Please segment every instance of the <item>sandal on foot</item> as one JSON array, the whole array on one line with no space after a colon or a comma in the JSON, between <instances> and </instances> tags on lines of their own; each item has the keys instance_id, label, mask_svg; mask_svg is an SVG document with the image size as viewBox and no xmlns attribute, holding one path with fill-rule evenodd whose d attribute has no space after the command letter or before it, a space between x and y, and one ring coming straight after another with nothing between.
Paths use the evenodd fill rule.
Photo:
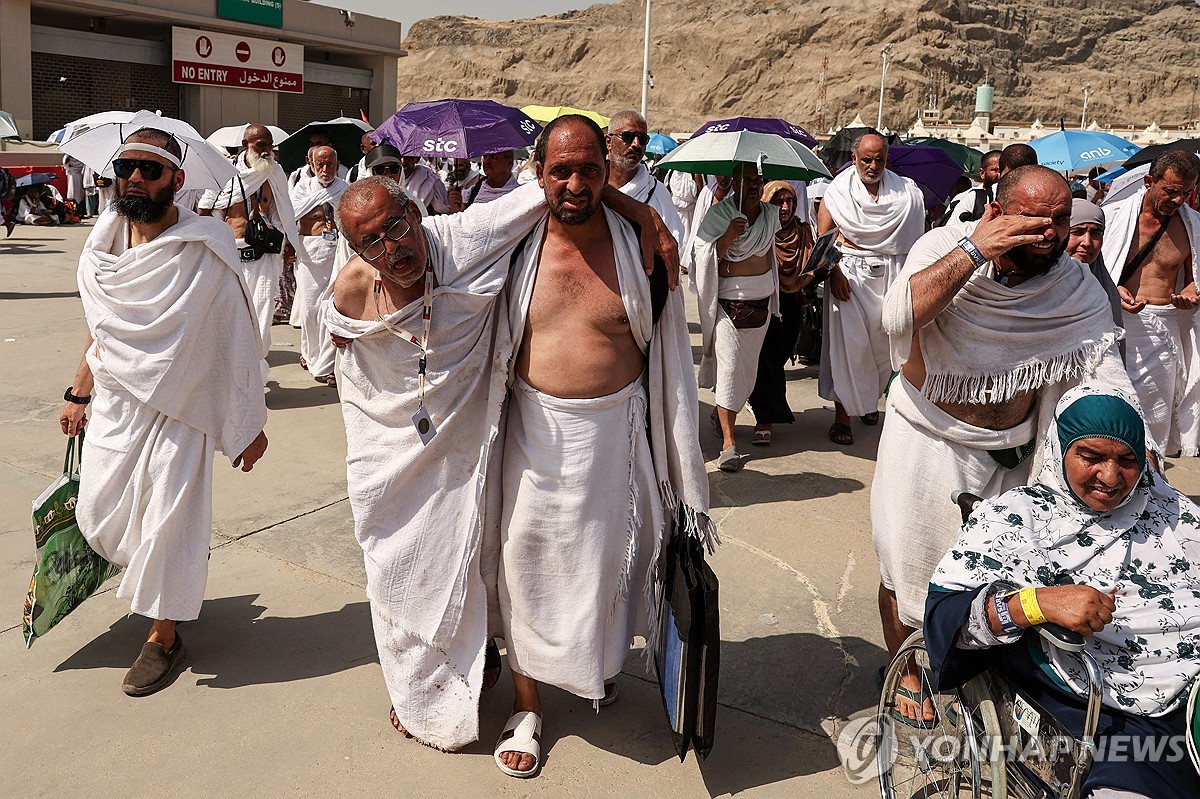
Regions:
<instances>
[{"instance_id":1,"label":"sandal on foot","mask_svg":"<svg viewBox=\"0 0 1200 799\"><path fill-rule=\"evenodd\" d=\"M735 447L730 447L721 451L717 461L718 468L722 471L729 472L737 472L742 468L741 455L737 452Z\"/></svg>"},{"instance_id":2,"label":"sandal on foot","mask_svg":"<svg viewBox=\"0 0 1200 799\"><path fill-rule=\"evenodd\" d=\"M877 411L861 416L860 419L866 426L874 426L879 423L880 413Z\"/></svg>"},{"instance_id":3,"label":"sandal on foot","mask_svg":"<svg viewBox=\"0 0 1200 799\"><path fill-rule=\"evenodd\" d=\"M390 716L389 720L392 725L398 732L402 732L407 739L412 739L413 735L403 728L395 712L394 706L392 706L390 710Z\"/></svg>"},{"instance_id":4,"label":"sandal on foot","mask_svg":"<svg viewBox=\"0 0 1200 799\"><path fill-rule=\"evenodd\" d=\"M609 706L615 702L618 697L618 685L614 682L610 681L604 683L604 695L601 699L597 700L597 705L601 707Z\"/></svg>"},{"instance_id":5,"label":"sandal on foot","mask_svg":"<svg viewBox=\"0 0 1200 799\"><path fill-rule=\"evenodd\" d=\"M771 443L772 435L772 431L768 430L755 430L753 435L752 444L759 446L769 446Z\"/></svg>"},{"instance_id":6,"label":"sandal on foot","mask_svg":"<svg viewBox=\"0 0 1200 799\"><path fill-rule=\"evenodd\" d=\"M497 741L494 753L494 759L499 769L508 776L519 778L530 778L537 774L541 766L540 737L542 721L539 715L530 711L518 711L510 717ZM510 752L533 756L534 764L529 770L523 771L506 766L501 758L501 754Z\"/></svg>"},{"instance_id":7,"label":"sandal on foot","mask_svg":"<svg viewBox=\"0 0 1200 799\"><path fill-rule=\"evenodd\" d=\"M829 430L829 438L833 443L845 446L853 445L854 441L852 431L849 425L835 421L831 426Z\"/></svg>"},{"instance_id":8,"label":"sandal on foot","mask_svg":"<svg viewBox=\"0 0 1200 799\"><path fill-rule=\"evenodd\" d=\"M300 359L299 364L302 370L308 371L308 364L305 358L302 356Z\"/></svg>"},{"instance_id":9,"label":"sandal on foot","mask_svg":"<svg viewBox=\"0 0 1200 799\"><path fill-rule=\"evenodd\" d=\"M927 730L936 728L939 724L936 707L933 707L934 716L933 720L913 719L905 716L897 707L890 712L893 719L916 729ZM896 686L896 698L904 698L915 704L923 716L925 702L930 701L932 706L932 697L919 691L913 691L903 686Z\"/></svg>"},{"instance_id":10,"label":"sandal on foot","mask_svg":"<svg viewBox=\"0 0 1200 799\"><path fill-rule=\"evenodd\" d=\"M314 379L319 383L332 387L336 387L336 377L332 374L329 375L317 376Z\"/></svg>"},{"instance_id":11,"label":"sandal on foot","mask_svg":"<svg viewBox=\"0 0 1200 799\"><path fill-rule=\"evenodd\" d=\"M485 647L485 658L483 670L483 681L482 690L487 691L492 689L498 681L502 673L502 663L500 653L494 639L489 639Z\"/></svg>"}]
</instances>

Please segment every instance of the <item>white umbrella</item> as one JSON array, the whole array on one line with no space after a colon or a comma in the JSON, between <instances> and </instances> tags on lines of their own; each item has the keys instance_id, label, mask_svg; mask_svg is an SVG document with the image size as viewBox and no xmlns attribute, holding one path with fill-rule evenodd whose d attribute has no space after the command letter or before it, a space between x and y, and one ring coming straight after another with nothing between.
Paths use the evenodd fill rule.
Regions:
<instances>
[{"instance_id":1,"label":"white umbrella","mask_svg":"<svg viewBox=\"0 0 1200 799\"><path fill-rule=\"evenodd\" d=\"M216 130L206 138L209 143L217 147L232 149L240 149L242 144L245 130L250 123L238 125L223 127ZM287 132L275 125L266 125L267 129L271 132L273 140L276 146L288 136Z\"/></svg>"},{"instance_id":2,"label":"white umbrella","mask_svg":"<svg viewBox=\"0 0 1200 799\"><path fill-rule=\"evenodd\" d=\"M21 142L21 138L17 129L15 121L12 115L6 112L0 111L0 139L14 139Z\"/></svg>"},{"instance_id":3,"label":"white umbrella","mask_svg":"<svg viewBox=\"0 0 1200 799\"><path fill-rule=\"evenodd\" d=\"M828 169L808 148L777 135L745 131L707 133L689 140L658 161L658 167L711 175L732 175L736 164L755 164L764 179L811 180L821 177L831 177Z\"/></svg>"},{"instance_id":4,"label":"white umbrella","mask_svg":"<svg viewBox=\"0 0 1200 799\"><path fill-rule=\"evenodd\" d=\"M1144 186L1144 180L1150 169L1151 164L1148 163L1135 167L1112 181L1109 190L1101 204L1105 206L1115 203L1132 196Z\"/></svg>"},{"instance_id":5,"label":"white umbrella","mask_svg":"<svg viewBox=\"0 0 1200 799\"><path fill-rule=\"evenodd\" d=\"M65 141L87 130L104 124L129 122L134 116L136 112L126 111L103 111L86 116L68 123L61 130L61 136L55 140L52 136L49 140L58 143ZM60 132L56 131L55 136Z\"/></svg>"},{"instance_id":6,"label":"white umbrella","mask_svg":"<svg viewBox=\"0 0 1200 799\"><path fill-rule=\"evenodd\" d=\"M184 189L210 189L219 191L238 173L224 152L207 143L193 127L182 121L157 115L148 111L139 111L127 122L109 122L86 130L60 145L62 151L74 157L104 177L114 178L111 163L117 155L125 138L142 127L156 128L172 135L180 142L184 156L181 166L185 173Z\"/></svg>"}]
</instances>

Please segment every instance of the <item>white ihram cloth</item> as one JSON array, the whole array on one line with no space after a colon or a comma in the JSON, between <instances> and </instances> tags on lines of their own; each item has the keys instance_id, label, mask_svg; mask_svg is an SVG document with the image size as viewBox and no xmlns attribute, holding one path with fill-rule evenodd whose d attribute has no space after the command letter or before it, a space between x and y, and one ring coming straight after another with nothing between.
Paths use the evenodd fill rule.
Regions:
<instances>
[{"instance_id":1,"label":"white ihram cloth","mask_svg":"<svg viewBox=\"0 0 1200 799\"><path fill-rule=\"evenodd\" d=\"M684 226L683 247L690 240L692 231L692 217L699 193L694 176L690 173L677 170L668 170L666 182L671 194L671 200Z\"/></svg>"},{"instance_id":2,"label":"white ihram cloth","mask_svg":"<svg viewBox=\"0 0 1200 799\"><path fill-rule=\"evenodd\" d=\"M451 211L448 200L448 195L445 185L441 180L436 172L422 164L416 164L411 175L405 176L402 172L399 178L400 185L416 197L420 203L436 214L447 214Z\"/></svg>"},{"instance_id":3,"label":"white ihram cloth","mask_svg":"<svg viewBox=\"0 0 1200 799\"><path fill-rule=\"evenodd\" d=\"M214 447L234 460L260 433L266 421L265 401L259 384L253 313L228 227L178 206L179 222L151 241L129 249L128 221L111 211L102 214L88 238L79 262L78 281L88 327L95 340L86 357L96 383L82 461L77 517L81 530L98 554L126 569L117 596L131 598L131 612L157 619L190 620L198 617L207 575L212 509L212 467Z\"/></svg>"},{"instance_id":4,"label":"white ihram cloth","mask_svg":"<svg viewBox=\"0 0 1200 799\"><path fill-rule=\"evenodd\" d=\"M681 248L686 244L685 226L673 202L671 193L666 186L654 177L644 163L639 165L638 170L631 179L619 188L622 193L654 208L676 241L677 247Z\"/></svg>"},{"instance_id":5,"label":"white ihram cloth","mask_svg":"<svg viewBox=\"0 0 1200 799\"><path fill-rule=\"evenodd\" d=\"M498 594L500 615L513 670L592 700L604 696L604 682L621 670L634 635L647 635L653 652L658 617L654 570L673 520L681 513L685 532L713 545L717 536L708 515L708 483L698 439L698 402L691 372L690 344L681 295L671 291L657 325L653 324L649 286L642 265L640 246L630 225L606 208L602 209L612 235L620 294L630 321L632 335L649 362L644 375L616 393L593 399L561 399L540 392L513 376L502 470L503 502L499 540ZM545 225L536 228L518 257L510 291L508 326L514 337L512 352L518 352L535 286Z\"/></svg>"},{"instance_id":6,"label":"white ihram cloth","mask_svg":"<svg viewBox=\"0 0 1200 799\"><path fill-rule=\"evenodd\" d=\"M822 207L828 210L835 225L843 236L853 247L879 254L905 256L924 231L924 202L922 193L913 181L886 169L878 185L876 197L872 197L855 168L851 165L834 177L824 194Z\"/></svg>"},{"instance_id":7,"label":"white ihram cloth","mask_svg":"<svg viewBox=\"0 0 1200 799\"><path fill-rule=\"evenodd\" d=\"M254 194L265 184L269 186L272 198L268 212L262 216L269 225L284 232L287 240L292 246L299 262L305 262L308 257L299 235L294 211L291 203L287 178L281 167L275 162L271 172L264 174L250 167L243 151L233 163L238 170L239 177L228 182L220 192L206 191L198 206L211 209L217 217L223 219L231 205L238 204L245 210L248 196ZM262 362L260 366L262 385L266 384L269 372L266 358L272 345L271 330L283 267L283 253L263 254L258 260L241 262L256 313L258 330L258 345ZM240 249L247 246L244 238L237 238L235 244Z\"/></svg>"},{"instance_id":8,"label":"white ihram cloth","mask_svg":"<svg viewBox=\"0 0 1200 799\"><path fill-rule=\"evenodd\" d=\"M487 596L479 563L487 457L495 444L505 389L507 353L496 347L497 297L507 278L510 250L544 212L544 192L534 184L503 200L422 221L437 285L433 295L425 407L438 431L428 445L422 445L412 420L416 412L419 348L389 331L383 322L348 319L328 301L324 307L330 332L352 339L339 360L339 386L347 439L347 481L357 540L362 548L379 658L391 700L401 724L422 742L441 749L457 749L478 738L478 712L487 624ZM423 302L420 298L388 317L388 323L420 335Z\"/></svg>"},{"instance_id":9,"label":"white ihram cloth","mask_svg":"<svg viewBox=\"0 0 1200 799\"><path fill-rule=\"evenodd\" d=\"M691 274L697 293L702 342L702 358L697 382L701 388L714 388L718 405L734 412L740 411L752 391L756 377L759 354L769 323L758 328L736 329L719 303L719 299L755 300L769 298L769 316L779 315L778 274L775 262L774 238L780 227L778 207L761 202L758 217L729 247L724 260L730 262L744 261L750 258L765 258L770 267L760 276L720 278L716 242L727 230L732 219L742 216L732 196L713 205L703 219L692 243Z\"/></svg>"},{"instance_id":10,"label":"white ihram cloth","mask_svg":"<svg viewBox=\"0 0 1200 799\"><path fill-rule=\"evenodd\" d=\"M1000 466L988 453L1043 440L1056 403L1069 388L1087 379L1132 392L1117 345L1118 335L1105 292L1084 268L1065 255L1047 274L1010 288L996 281L994 263L978 269L947 307L919 332L927 378L920 391L898 375L888 395L871 496L872 529L884 584L897 593L901 620L911 626L920 626L930 574L955 538L962 519L949 497L952 491L963 490L988 498L1026 481L1041 468L1040 447L1012 470ZM891 339L893 366L899 370L907 360L913 337L913 311L909 279L951 252L960 238L975 229L973 223L932 229L913 246L900 276L886 295L882 322ZM938 407L937 402L1000 403L1031 389L1038 394L1028 418L1007 430L988 430L964 423Z\"/></svg>"},{"instance_id":11,"label":"white ihram cloth","mask_svg":"<svg viewBox=\"0 0 1200 799\"><path fill-rule=\"evenodd\" d=\"M842 246L843 257L838 266L850 284L851 297L843 302L825 290L821 363L819 373L819 396L842 404L849 416L861 416L876 412L891 372L888 354L888 338L882 326L883 298L904 264L905 256L924 231L924 202L919 188L910 180L885 169L876 194L873 198L852 165L836 175L824 193L823 206L848 244Z\"/></svg>"},{"instance_id":12,"label":"white ihram cloth","mask_svg":"<svg viewBox=\"0 0 1200 799\"><path fill-rule=\"evenodd\" d=\"M486 178L483 179L473 202L474 204L490 202L504 196L518 187L518 183L515 177L510 175L507 182L501 187L493 187ZM470 192L464 192L465 196Z\"/></svg>"},{"instance_id":13,"label":"white ihram cloth","mask_svg":"<svg viewBox=\"0 0 1200 799\"><path fill-rule=\"evenodd\" d=\"M336 350L329 338L321 310L321 299L332 280L337 241L328 241L321 235L302 235L301 241L308 258L298 261L295 268L296 291L293 303L293 323L301 328L301 353L312 375L320 377L333 373ZM350 185L336 176L329 186L323 186L316 177L302 178L292 189L290 196L297 220L316 209L327 205L327 219L332 220L333 209Z\"/></svg>"},{"instance_id":14,"label":"white ihram cloth","mask_svg":"<svg viewBox=\"0 0 1200 799\"><path fill-rule=\"evenodd\" d=\"M1128 369L1150 429L1165 454L1200 455L1200 313L1167 306L1147 306L1138 314L1122 313L1125 326ZM1142 189L1129 198L1105 207L1105 234L1102 255L1114 283L1118 282L1128 259L1146 190ZM1200 259L1200 214L1184 204L1179 211L1191 248L1190 256L1193 278ZM1182 268L1176 291L1186 282Z\"/></svg>"},{"instance_id":15,"label":"white ihram cloth","mask_svg":"<svg viewBox=\"0 0 1200 799\"><path fill-rule=\"evenodd\" d=\"M818 385L819 395L824 399L841 403L850 417L863 416L878 411L879 401L892 374L889 342L882 320L885 294L903 267L904 257L858 250L842 245L838 266L850 284L851 296L847 301L839 301L828 288L824 294L822 349Z\"/></svg>"}]
</instances>

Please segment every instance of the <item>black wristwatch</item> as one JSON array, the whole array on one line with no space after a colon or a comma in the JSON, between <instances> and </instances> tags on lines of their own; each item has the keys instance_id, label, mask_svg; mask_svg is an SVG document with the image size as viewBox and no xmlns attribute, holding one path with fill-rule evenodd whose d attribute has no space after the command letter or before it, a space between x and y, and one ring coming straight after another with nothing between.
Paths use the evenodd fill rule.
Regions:
<instances>
[{"instance_id":1,"label":"black wristwatch","mask_svg":"<svg viewBox=\"0 0 1200 799\"><path fill-rule=\"evenodd\" d=\"M64 394L64 399L68 402L80 405L86 405L90 403L91 399L90 395L81 397L72 394L71 386L68 386Z\"/></svg>"}]
</instances>

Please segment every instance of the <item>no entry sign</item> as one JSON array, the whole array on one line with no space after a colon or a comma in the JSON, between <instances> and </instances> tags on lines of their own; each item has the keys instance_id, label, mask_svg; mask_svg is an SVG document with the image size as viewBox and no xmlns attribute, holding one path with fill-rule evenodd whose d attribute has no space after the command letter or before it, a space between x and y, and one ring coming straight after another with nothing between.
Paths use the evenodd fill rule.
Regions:
<instances>
[{"instance_id":1,"label":"no entry sign","mask_svg":"<svg viewBox=\"0 0 1200 799\"><path fill-rule=\"evenodd\" d=\"M174 82L295 93L304 93L303 69L304 59L304 46L254 38L176 27L172 31L172 69Z\"/></svg>"}]
</instances>

